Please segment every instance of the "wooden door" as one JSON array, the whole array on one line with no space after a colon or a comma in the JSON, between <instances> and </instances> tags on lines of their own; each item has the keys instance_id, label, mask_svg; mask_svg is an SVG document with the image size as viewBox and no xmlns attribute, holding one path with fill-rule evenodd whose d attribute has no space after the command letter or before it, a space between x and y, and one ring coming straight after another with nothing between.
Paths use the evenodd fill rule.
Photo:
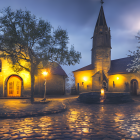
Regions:
<instances>
[{"instance_id":1,"label":"wooden door","mask_svg":"<svg viewBox=\"0 0 140 140\"><path fill-rule=\"evenodd\" d=\"M136 95L137 95L137 85L136 81L133 81L133 94Z\"/></svg>"},{"instance_id":2,"label":"wooden door","mask_svg":"<svg viewBox=\"0 0 140 140\"><path fill-rule=\"evenodd\" d=\"M135 79L132 79L130 83L131 83L131 94L133 95L137 95L138 83L139 82Z\"/></svg>"},{"instance_id":3,"label":"wooden door","mask_svg":"<svg viewBox=\"0 0 140 140\"><path fill-rule=\"evenodd\" d=\"M7 96L10 97L20 97L21 95L21 79L19 77L15 76L11 76L8 81L7 84Z\"/></svg>"}]
</instances>

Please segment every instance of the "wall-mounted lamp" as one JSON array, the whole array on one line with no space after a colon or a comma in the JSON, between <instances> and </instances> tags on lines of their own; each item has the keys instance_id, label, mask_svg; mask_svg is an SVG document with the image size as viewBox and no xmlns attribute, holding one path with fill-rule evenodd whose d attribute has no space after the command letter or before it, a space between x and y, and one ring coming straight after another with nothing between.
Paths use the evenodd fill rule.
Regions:
<instances>
[{"instance_id":1,"label":"wall-mounted lamp","mask_svg":"<svg viewBox=\"0 0 140 140\"><path fill-rule=\"evenodd\" d=\"M83 80L86 81L87 81L87 77L83 77Z\"/></svg>"},{"instance_id":2,"label":"wall-mounted lamp","mask_svg":"<svg viewBox=\"0 0 140 140\"><path fill-rule=\"evenodd\" d=\"M102 87L101 92L101 96L104 96L104 89Z\"/></svg>"}]
</instances>

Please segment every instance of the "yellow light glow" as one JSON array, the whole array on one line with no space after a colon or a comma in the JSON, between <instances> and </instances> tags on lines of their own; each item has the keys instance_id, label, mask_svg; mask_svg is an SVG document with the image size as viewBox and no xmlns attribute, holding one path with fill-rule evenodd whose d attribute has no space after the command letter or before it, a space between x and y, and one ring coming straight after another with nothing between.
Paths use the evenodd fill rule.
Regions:
<instances>
[{"instance_id":1,"label":"yellow light glow","mask_svg":"<svg viewBox=\"0 0 140 140\"><path fill-rule=\"evenodd\" d=\"M104 96L104 89L102 87L101 92L101 96Z\"/></svg>"},{"instance_id":2,"label":"yellow light glow","mask_svg":"<svg viewBox=\"0 0 140 140\"><path fill-rule=\"evenodd\" d=\"M117 77L117 80L119 80L119 77Z\"/></svg>"},{"instance_id":3,"label":"yellow light glow","mask_svg":"<svg viewBox=\"0 0 140 140\"><path fill-rule=\"evenodd\" d=\"M87 77L83 77L84 81L87 81Z\"/></svg>"},{"instance_id":4,"label":"yellow light glow","mask_svg":"<svg viewBox=\"0 0 140 140\"><path fill-rule=\"evenodd\" d=\"M49 73L47 72L46 72L41 73L45 76Z\"/></svg>"}]
</instances>

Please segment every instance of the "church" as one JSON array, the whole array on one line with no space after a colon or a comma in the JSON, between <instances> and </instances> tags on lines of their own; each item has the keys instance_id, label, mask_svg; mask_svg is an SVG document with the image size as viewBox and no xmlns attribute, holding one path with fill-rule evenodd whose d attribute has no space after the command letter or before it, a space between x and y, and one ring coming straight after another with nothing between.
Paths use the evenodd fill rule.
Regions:
<instances>
[{"instance_id":1,"label":"church","mask_svg":"<svg viewBox=\"0 0 140 140\"><path fill-rule=\"evenodd\" d=\"M113 60L111 60L111 48L112 50L111 41L111 36L110 29L107 25L104 13L103 6L101 5L100 11L98 17L95 27L92 39L93 43L92 42L91 57L91 64L77 70L73 71L73 72L75 79L75 83L76 89L79 93L83 92L92 91L101 91L101 88L103 88L108 92L128 92L134 95L136 95L140 94L140 77L138 73L128 72L126 69L128 68L128 64L133 62L131 61L133 57L127 57L119 59Z\"/></svg>"}]
</instances>

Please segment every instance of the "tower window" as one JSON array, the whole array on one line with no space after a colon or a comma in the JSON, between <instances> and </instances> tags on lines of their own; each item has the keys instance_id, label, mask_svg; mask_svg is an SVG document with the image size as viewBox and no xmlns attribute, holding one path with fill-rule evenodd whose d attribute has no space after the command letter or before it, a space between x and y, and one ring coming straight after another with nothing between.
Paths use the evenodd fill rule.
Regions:
<instances>
[{"instance_id":1,"label":"tower window","mask_svg":"<svg viewBox=\"0 0 140 140\"><path fill-rule=\"evenodd\" d=\"M99 34L103 34L103 32L101 28L99 31Z\"/></svg>"},{"instance_id":2,"label":"tower window","mask_svg":"<svg viewBox=\"0 0 140 140\"><path fill-rule=\"evenodd\" d=\"M99 34L103 34L102 30L101 32L100 30Z\"/></svg>"}]
</instances>

